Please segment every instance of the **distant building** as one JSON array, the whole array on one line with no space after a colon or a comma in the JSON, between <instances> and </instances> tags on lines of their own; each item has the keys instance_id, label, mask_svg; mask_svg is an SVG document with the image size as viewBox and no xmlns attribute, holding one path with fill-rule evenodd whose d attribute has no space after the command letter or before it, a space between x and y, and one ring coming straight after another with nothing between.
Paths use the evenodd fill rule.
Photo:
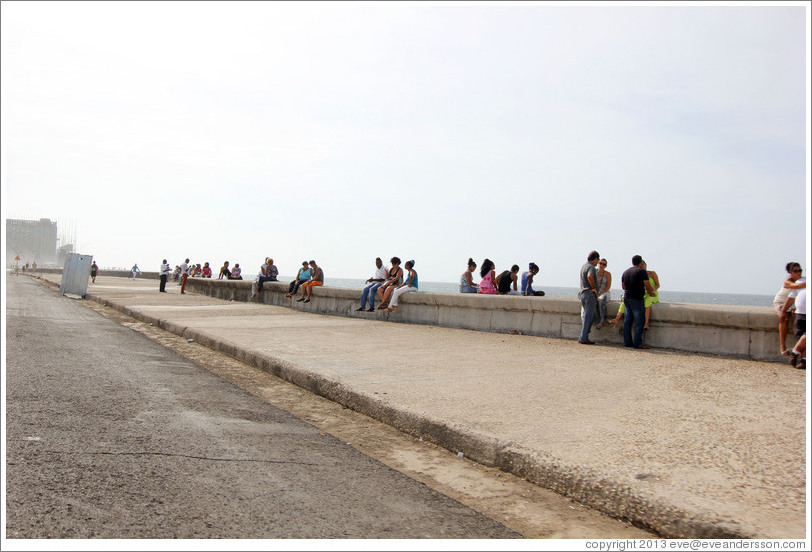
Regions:
<instances>
[{"instance_id":1,"label":"distant building","mask_svg":"<svg viewBox=\"0 0 812 552\"><path fill-rule=\"evenodd\" d=\"M58 266L57 245L57 223L47 218L43 218L38 221L13 219L6 219L6 267L14 267L16 255L20 257L21 266L27 262L32 263L36 262L38 266L46 267L50 266L54 267Z\"/></svg>"}]
</instances>

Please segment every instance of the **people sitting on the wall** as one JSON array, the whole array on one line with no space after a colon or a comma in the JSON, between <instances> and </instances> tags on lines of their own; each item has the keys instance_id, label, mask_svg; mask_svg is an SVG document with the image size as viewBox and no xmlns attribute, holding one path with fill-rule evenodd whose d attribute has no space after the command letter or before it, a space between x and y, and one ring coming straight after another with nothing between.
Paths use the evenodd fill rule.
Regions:
<instances>
[{"instance_id":1,"label":"people sitting on the wall","mask_svg":"<svg viewBox=\"0 0 812 552\"><path fill-rule=\"evenodd\" d=\"M509 271L507 270L502 271L496 278L497 289L499 294L508 295L521 295L521 291L518 290L518 273L520 269L519 265L514 264Z\"/></svg>"},{"instance_id":2,"label":"people sitting on the wall","mask_svg":"<svg viewBox=\"0 0 812 552\"><path fill-rule=\"evenodd\" d=\"M541 290L534 290L532 286L534 277L538 274L539 268L535 263L531 262L529 265L529 270L523 273L521 279L521 293L525 296L544 296L545 292Z\"/></svg>"},{"instance_id":3,"label":"people sitting on the wall","mask_svg":"<svg viewBox=\"0 0 812 552\"><path fill-rule=\"evenodd\" d=\"M190 269L191 274L189 274L193 277L200 277L202 274L202 268L199 262L193 266L195 267Z\"/></svg>"},{"instance_id":4,"label":"people sitting on the wall","mask_svg":"<svg viewBox=\"0 0 812 552\"><path fill-rule=\"evenodd\" d=\"M229 261L225 261L223 266L221 268L218 276L218 280L221 279L229 279L231 275L231 270L227 267L229 267Z\"/></svg>"},{"instance_id":5,"label":"people sitting on the wall","mask_svg":"<svg viewBox=\"0 0 812 552\"><path fill-rule=\"evenodd\" d=\"M497 294L498 292L495 286L495 264L490 259L486 258L483 262L480 272L481 279L478 294Z\"/></svg>"},{"instance_id":6,"label":"people sitting on the wall","mask_svg":"<svg viewBox=\"0 0 812 552\"><path fill-rule=\"evenodd\" d=\"M403 280L403 269L400 267L401 261L399 257L395 256L390 259L391 265L387 272L387 279L378 289L376 293L380 301L377 310L382 310L388 307L388 300L391 293L390 288L396 287L402 284Z\"/></svg>"},{"instance_id":7,"label":"people sitting on the wall","mask_svg":"<svg viewBox=\"0 0 812 552\"><path fill-rule=\"evenodd\" d=\"M292 296L296 294L300 286L305 282L309 281L311 274L309 266L307 261L303 261L302 266L299 270L295 279L290 282L289 289L289 293L286 294L286 298L292 298Z\"/></svg>"},{"instance_id":8,"label":"people sitting on the wall","mask_svg":"<svg viewBox=\"0 0 812 552\"><path fill-rule=\"evenodd\" d=\"M308 303L306 302L310 302L312 294L312 288L314 287L323 286L324 282L324 274L322 269L318 267L315 260L311 260L309 263L310 267L310 279L301 285L302 291L302 297L296 301Z\"/></svg>"},{"instance_id":9,"label":"people sitting on the wall","mask_svg":"<svg viewBox=\"0 0 812 552\"><path fill-rule=\"evenodd\" d=\"M234 267L231 273L228 277L228 279L233 280L241 280L243 279L241 275L241 269L239 263L235 263Z\"/></svg>"},{"instance_id":10,"label":"people sitting on the wall","mask_svg":"<svg viewBox=\"0 0 812 552\"><path fill-rule=\"evenodd\" d=\"M379 257L375 259L375 269L372 276L364 282L368 284L363 288L360 301L360 305L357 311L366 311L371 312L375 310L374 302L377 290L381 287L386 280L387 270L383 265L382 259ZM370 308L366 308L368 302Z\"/></svg>"},{"instance_id":11,"label":"people sitting on the wall","mask_svg":"<svg viewBox=\"0 0 812 552\"><path fill-rule=\"evenodd\" d=\"M467 269L462 274L460 278L460 293L476 293L479 291L479 287L473 280L472 275L478 264L469 257Z\"/></svg>"},{"instance_id":12,"label":"people sitting on the wall","mask_svg":"<svg viewBox=\"0 0 812 552\"><path fill-rule=\"evenodd\" d=\"M398 298L404 293L418 291L418 273L413 269L415 262L414 260L410 260L405 263L404 267L406 270L405 282L404 282L396 288L389 288L387 295L391 290L391 297L389 300L389 305L386 310L388 312L392 312L398 309Z\"/></svg>"},{"instance_id":13,"label":"people sitting on the wall","mask_svg":"<svg viewBox=\"0 0 812 552\"><path fill-rule=\"evenodd\" d=\"M212 276L212 271L210 267L209 262L205 262L201 273L202 278L211 278Z\"/></svg>"}]
</instances>

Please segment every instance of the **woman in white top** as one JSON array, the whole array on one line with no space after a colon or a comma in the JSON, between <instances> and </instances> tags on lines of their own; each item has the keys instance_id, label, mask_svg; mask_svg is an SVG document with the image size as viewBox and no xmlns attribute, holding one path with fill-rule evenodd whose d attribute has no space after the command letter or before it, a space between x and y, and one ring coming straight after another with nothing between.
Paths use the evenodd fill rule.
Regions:
<instances>
[{"instance_id":1,"label":"woman in white top","mask_svg":"<svg viewBox=\"0 0 812 552\"><path fill-rule=\"evenodd\" d=\"M776 294L774 298L773 307L779 318L779 330L780 350L782 355L789 356L789 351L786 346L786 341L792 322L792 302L788 299L793 299L797 294L797 290L805 287L805 278L802 277L802 270L800 264L796 262L791 262L786 265L786 270L789 276L784 281L782 286Z\"/></svg>"}]
</instances>

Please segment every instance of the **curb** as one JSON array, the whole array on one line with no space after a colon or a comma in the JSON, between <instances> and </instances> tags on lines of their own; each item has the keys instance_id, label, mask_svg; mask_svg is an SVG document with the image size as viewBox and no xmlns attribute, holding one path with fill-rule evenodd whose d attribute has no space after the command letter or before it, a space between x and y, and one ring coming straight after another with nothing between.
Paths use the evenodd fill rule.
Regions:
<instances>
[{"instance_id":1,"label":"curb","mask_svg":"<svg viewBox=\"0 0 812 552\"><path fill-rule=\"evenodd\" d=\"M682 507L654 496L585 467L565 463L553 456L532 451L513 442L500 440L475 431L399 408L354 390L341 383L277 358L243 349L235 344L184 326L138 312L108 300L87 293L87 298L138 320L145 322L251 365L299 387L384 423L415 437L420 437L453 452L462 451L467 458L489 467L496 467L618 519L623 519L667 538L698 538L731 539L758 538L755 529L743 523L719 516L702 508ZM59 288L47 280L40 280L51 287Z\"/></svg>"}]
</instances>

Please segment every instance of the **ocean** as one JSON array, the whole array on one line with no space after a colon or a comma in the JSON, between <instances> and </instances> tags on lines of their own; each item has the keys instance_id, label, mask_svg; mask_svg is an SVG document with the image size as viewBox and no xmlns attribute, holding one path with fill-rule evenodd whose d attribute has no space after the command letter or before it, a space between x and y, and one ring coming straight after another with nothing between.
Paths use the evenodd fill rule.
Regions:
<instances>
[{"instance_id":1,"label":"ocean","mask_svg":"<svg viewBox=\"0 0 812 552\"><path fill-rule=\"evenodd\" d=\"M773 295L740 294L706 293L673 291L665 289L660 289L660 302L742 306L757 306L772 307ZM432 282L420 281L419 287L421 291L459 293L459 287L457 283L445 282ZM566 297L577 298L577 288L544 286L534 286L536 288L544 291L548 297ZM328 277L325 285L355 289L363 289L366 285L364 279L355 279L333 278ZM623 292L619 289L612 289L612 300L620 300ZM289 282L293 280L293 276L280 276L278 281ZM255 275L244 275L245 280L253 280Z\"/></svg>"}]
</instances>

